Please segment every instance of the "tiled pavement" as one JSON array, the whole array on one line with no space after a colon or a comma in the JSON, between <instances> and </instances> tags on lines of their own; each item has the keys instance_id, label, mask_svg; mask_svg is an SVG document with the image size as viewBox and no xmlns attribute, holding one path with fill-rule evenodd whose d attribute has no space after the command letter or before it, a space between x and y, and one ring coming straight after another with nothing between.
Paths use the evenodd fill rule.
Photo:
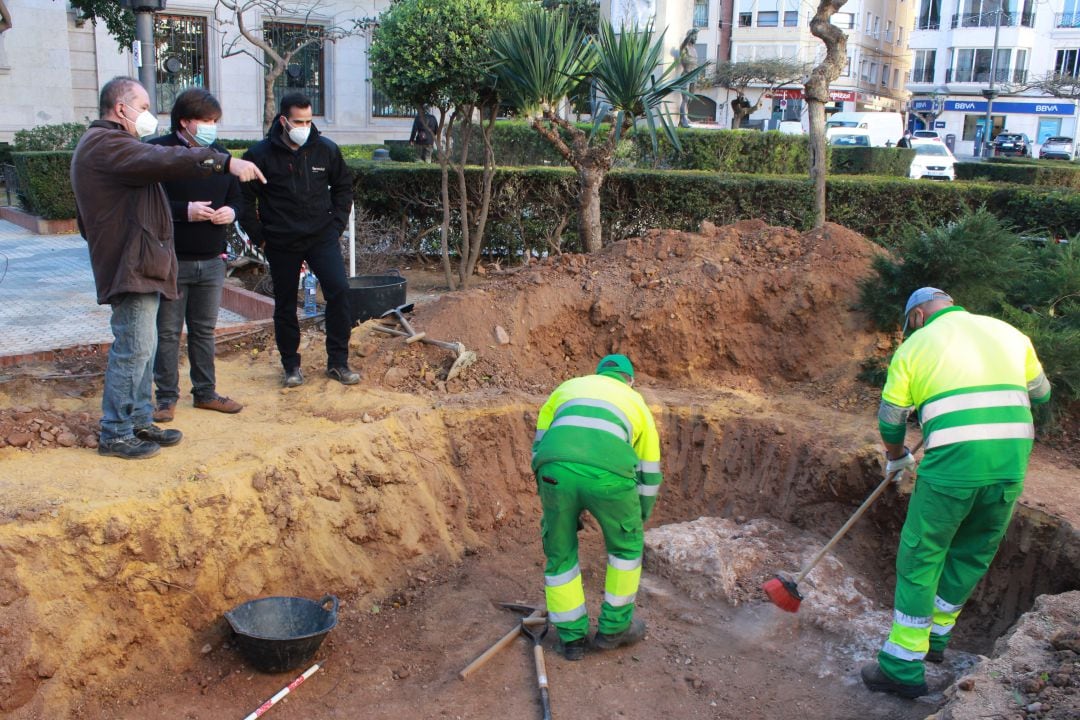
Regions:
<instances>
[{"instance_id":1,"label":"tiled pavement","mask_svg":"<svg viewBox=\"0 0 1080 720\"><path fill-rule=\"evenodd\" d=\"M110 307L97 305L95 288L85 239L78 235L37 235L0 219L0 357L16 356L77 346L92 345L111 342ZM219 329L248 322L238 314L222 309L217 320Z\"/></svg>"}]
</instances>

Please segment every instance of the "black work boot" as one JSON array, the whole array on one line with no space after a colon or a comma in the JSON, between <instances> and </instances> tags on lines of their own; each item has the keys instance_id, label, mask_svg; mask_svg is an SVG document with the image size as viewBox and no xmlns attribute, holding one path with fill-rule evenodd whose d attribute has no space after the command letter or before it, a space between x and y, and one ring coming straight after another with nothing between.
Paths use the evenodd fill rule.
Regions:
<instances>
[{"instance_id":1,"label":"black work boot","mask_svg":"<svg viewBox=\"0 0 1080 720\"><path fill-rule=\"evenodd\" d=\"M100 441L98 447L99 455L110 457L119 457L125 459L143 459L152 457L160 451L160 445L155 442L133 437L124 437Z\"/></svg>"},{"instance_id":2,"label":"black work boot","mask_svg":"<svg viewBox=\"0 0 1080 720\"><path fill-rule=\"evenodd\" d=\"M645 637L646 631L646 625L644 621L638 618L633 618L630 625L627 629L617 633L611 634L596 633L593 642L593 646L602 650L610 650L635 644Z\"/></svg>"},{"instance_id":3,"label":"black work boot","mask_svg":"<svg viewBox=\"0 0 1080 720\"><path fill-rule=\"evenodd\" d=\"M181 431L174 429L165 429L152 424L147 426L135 429L134 434L136 438L146 441L152 441L162 447L167 447L176 445L181 441L183 436Z\"/></svg>"},{"instance_id":4,"label":"black work boot","mask_svg":"<svg viewBox=\"0 0 1080 720\"><path fill-rule=\"evenodd\" d=\"M930 649L926 654L924 660L931 663L940 664L944 662L945 660L944 650L938 650Z\"/></svg>"},{"instance_id":5,"label":"black work boot","mask_svg":"<svg viewBox=\"0 0 1080 720\"><path fill-rule=\"evenodd\" d=\"M586 642L585 638L582 638L566 643L560 640L556 647L557 651L562 657L568 661L581 661L584 657L586 646Z\"/></svg>"},{"instance_id":6,"label":"black work boot","mask_svg":"<svg viewBox=\"0 0 1080 720\"><path fill-rule=\"evenodd\" d=\"M876 661L862 666L861 671L861 678L869 690L876 692L888 692L905 698L913 699L928 693L926 682L914 685L897 682L887 677Z\"/></svg>"}]
</instances>

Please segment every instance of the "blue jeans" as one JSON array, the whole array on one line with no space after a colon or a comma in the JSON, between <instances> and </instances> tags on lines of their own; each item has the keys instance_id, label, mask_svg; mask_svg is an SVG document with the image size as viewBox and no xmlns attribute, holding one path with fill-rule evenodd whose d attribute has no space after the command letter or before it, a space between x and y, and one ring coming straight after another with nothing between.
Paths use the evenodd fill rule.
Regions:
<instances>
[{"instance_id":1,"label":"blue jeans","mask_svg":"<svg viewBox=\"0 0 1080 720\"><path fill-rule=\"evenodd\" d=\"M215 329L225 275L225 263L220 257L207 260L180 261L177 281L179 296L177 300L162 300L157 315L158 344L154 366L157 404L175 404L179 397L179 347L181 331L186 321L188 356L193 395L196 402L210 401L216 397L215 363Z\"/></svg>"},{"instance_id":2,"label":"blue jeans","mask_svg":"<svg viewBox=\"0 0 1080 720\"><path fill-rule=\"evenodd\" d=\"M135 429L149 426L152 422L153 407L151 402L152 370L157 341L156 321L160 297L159 293L128 293L112 304L111 327L114 337L109 353L102 400L101 441L105 442L120 438L131 437Z\"/></svg>"},{"instance_id":3,"label":"blue jeans","mask_svg":"<svg viewBox=\"0 0 1080 720\"><path fill-rule=\"evenodd\" d=\"M300 335L297 313L297 298L301 265L305 260L321 286L326 303L325 315L327 363L328 369L348 366L348 344L352 328L352 321L346 273L337 234L333 233L306 251L295 252L276 249L268 245L265 249L275 294L274 322L276 343L285 372L301 367L301 358L298 352Z\"/></svg>"}]
</instances>

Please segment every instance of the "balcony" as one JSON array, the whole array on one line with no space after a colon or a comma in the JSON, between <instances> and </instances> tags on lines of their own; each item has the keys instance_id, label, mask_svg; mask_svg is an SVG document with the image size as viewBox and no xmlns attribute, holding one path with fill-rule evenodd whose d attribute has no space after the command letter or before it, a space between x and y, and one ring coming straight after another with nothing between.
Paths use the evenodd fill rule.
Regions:
<instances>
[{"instance_id":1,"label":"balcony","mask_svg":"<svg viewBox=\"0 0 1080 720\"><path fill-rule=\"evenodd\" d=\"M1080 12L1073 12L1071 13L1059 13L1055 15L1055 27L1060 28L1080 29Z\"/></svg>"},{"instance_id":2,"label":"balcony","mask_svg":"<svg viewBox=\"0 0 1080 720\"><path fill-rule=\"evenodd\" d=\"M913 69L910 74L910 78L909 82L914 83L934 83L934 68L925 68Z\"/></svg>"},{"instance_id":3,"label":"balcony","mask_svg":"<svg viewBox=\"0 0 1080 720\"><path fill-rule=\"evenodd\" d=\"M969 68L949 68L946 72L946 83L989 83L991 74L989 70L977 70ZM995 83L1022 83L1026 82L1028 71L1024 69L996 69L993 74ZM913 82L918 82L914 79L915 74L913 71ZM925 82L932 82L932 78Z\"/></svg>"},{"instance_id":4,"label":"balcony","mask_svg":"<svg viewBox=\"0 0 1080 720\"><path fill-rule=\"evenodd\" d=\"M952 15L951 27L955 29L961 27L979 27L994 28L998 23L998 12L993 12L977 14L956 14ZM1020 26L1034 28L1035 12L1023 13L1006 12L1000 14L1000 27L1013 27Z\"/></svg>"},{"instance_id":5,"label":"balcony","mask_svg":"<svg viewBox=\"0 0 1080 720\"><path fill-rule=\"evenodd\" d=\"M916 20L915 30L940 30L940 19L935 17L921 17Z\"/></svg>"}]
</instances>

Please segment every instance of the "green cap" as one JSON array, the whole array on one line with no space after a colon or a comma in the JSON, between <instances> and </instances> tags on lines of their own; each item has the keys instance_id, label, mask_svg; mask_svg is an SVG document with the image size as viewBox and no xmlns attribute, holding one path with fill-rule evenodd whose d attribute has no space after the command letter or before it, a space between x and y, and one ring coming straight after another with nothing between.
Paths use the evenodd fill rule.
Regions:
<instances>
[{"instance_id":1,"label":"green cap","mask_svg":"<svg viewBox=\"0 0 1080 720\"><path fill-rule=\"evenodd\" d=\"M619 354L612 354L604 357L599 363L596 370L596 374L601 375L605 375L617 379L622 380L622 374L632 379L634 376L634 369L632 363L625 355Z\"/></svg>"}]
</instances>

